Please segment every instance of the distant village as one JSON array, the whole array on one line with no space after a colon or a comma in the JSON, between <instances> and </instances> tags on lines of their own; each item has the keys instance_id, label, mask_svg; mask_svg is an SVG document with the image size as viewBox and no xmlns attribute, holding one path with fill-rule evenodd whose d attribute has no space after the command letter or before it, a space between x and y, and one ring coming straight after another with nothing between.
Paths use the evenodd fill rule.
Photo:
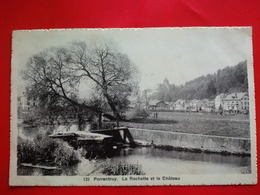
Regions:
<instances>
[{"instance_id":1,"label":"distant village","mask_svg":"<svg viewBox=\"0 0 260 195\"><path fill-rule=\"evenodd\" d=\"M195 100L197 99L192 100L178 99L177 101L173 102L168 102L157 100L151 100L147 101L145 100L136 102L131 104L132 109L133 108L137 107L151 110L164 111L177 111L204 112L208 112L231 113L239 113L248 114L249 112L249 98L247 93L241 92L240 93L222 94L216 96L214 100L205 99L201 100Z\"/></svg>"},{"instance_id":2,"label":"distant village","mask_svg":"<svg viewBox=\"0 0 260 195\"><path fill-rule=\"evenodd\" d=\"M168 111L191 112L217 112L221 114L224 113L245 114L249 114L249 99L248 94L244 92L239 93L223 94L216 96L214 100L205 99L201 100L191 100L179 99L174 102L168 102L157 100L148 100L144 99L137 101L131 103L129 107L131 109L139 108L146 109L152 111ZM27 115L31 113L32 114L35 107L37 107L38 103L36 99L31 99L29 100L23 91L17 98L18 110L18 118L23 118Z\"/></svg>"}]
</instances>

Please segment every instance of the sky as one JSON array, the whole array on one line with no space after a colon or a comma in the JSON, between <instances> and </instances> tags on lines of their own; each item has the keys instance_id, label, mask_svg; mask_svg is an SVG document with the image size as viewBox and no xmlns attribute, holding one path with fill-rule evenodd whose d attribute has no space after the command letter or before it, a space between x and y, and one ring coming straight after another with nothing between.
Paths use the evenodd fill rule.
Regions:
<instances>
[{"instance_id":1,"label":"sky","mask_svg":"<svg viewBox=\"0 0 260 195\"><path fill-rule=\"evenodd\" d=\"M138 68L140 72L140 90L149 89L155 90L158 83L162 83L165 77L172 84L179 85L203 75L211 74L228 66L233 66L242 61L248 60L248 64L252 64L252 51L251 28L198 28L154 28L132 29L94 29L48 30L14 31L12 47L13 52L12 57L12 68L13 74L17 75L20 84L23 85L19 73L31 56L53 46L62 46L74 41L88 41L97 39L102 40L102 39L111 40L117 44L121 52L127 54L129 58Z\"/></svg>"}]
</instances>

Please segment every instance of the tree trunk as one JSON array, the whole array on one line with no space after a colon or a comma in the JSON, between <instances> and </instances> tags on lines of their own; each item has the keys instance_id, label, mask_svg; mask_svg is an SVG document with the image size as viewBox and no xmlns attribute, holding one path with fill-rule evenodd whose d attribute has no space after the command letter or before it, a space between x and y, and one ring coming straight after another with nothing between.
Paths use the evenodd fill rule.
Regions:
<instances>
[{"instance_id":1,"label":"tree trunk","mask_svg":"<svg viewBox=\"0 0 260 195\"><path fill-rule=\"evenodd\" d=\"M120 116L117 112L116 117L116 126L119 127Z\"/></svg>"},{"instance_id":2,"label":"tree trunk","mask_svg":"<svg viewBox=\"0 0 260 195\"><path fill-rule=\"evenodd\" d=\"M102 129L102 113L99 113L98 118L98 129Z\"/></svg>"},{"instance_id":3,"label":"tree trunk","mask_svg":"<svg viewBox=\"0 0 260 195\"><path fill-rule=\"evenodd\" d=\"M111 99L106 90L107 89L103 89L103 93L105 97L106 98L108 103L110 107L113 112L114 115L116 119L116 126L119 127L119 122L121 118L118 112L114 103Z\"/></svg>"}]
</instances>

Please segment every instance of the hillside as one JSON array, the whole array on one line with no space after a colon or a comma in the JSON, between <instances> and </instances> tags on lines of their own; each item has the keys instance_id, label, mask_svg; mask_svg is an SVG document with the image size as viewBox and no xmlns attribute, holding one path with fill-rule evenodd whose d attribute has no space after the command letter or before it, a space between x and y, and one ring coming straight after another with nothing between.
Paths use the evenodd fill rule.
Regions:
<instances>
[{"instance_id":1,"label":"hillside","mask_svg":"<svg viewBox=\"0 0 260 195\"><path fill-rule=\"evenodd\" d=\"M213 99L217 95L222 93L243 92L247 92L248 88L247 69L247 61L243 61L236 65L231 67L227 67L223 69L219 70L215 73L204 76L199 77L193 80L187 82L183 85L177 86L173 84L170 84L166 78L162 83L158 85L157 91L151 96L152 99L156 99L166 101L175 101L178 99L206 99L204 98Z\"/></svg>"}]
</instances>

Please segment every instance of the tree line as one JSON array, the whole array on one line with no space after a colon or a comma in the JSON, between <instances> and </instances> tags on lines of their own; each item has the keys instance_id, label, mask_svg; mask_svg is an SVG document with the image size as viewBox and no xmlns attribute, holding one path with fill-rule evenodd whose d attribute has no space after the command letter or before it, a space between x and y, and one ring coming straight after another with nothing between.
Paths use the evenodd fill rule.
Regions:
<instances>
[{"instance_id":1,"label":"tree line","mask_svg":"<svg viewBox=\"0 0 260 195\"><path fill-rule=\"evenodd\" d=\"M151 98L161 100L168 102L173 102L179 99L186 99L190 100L195 99L214 99L218 95L222 93L243 92L247 92L248 90L247 61L243 61L232 67L227 67L223 69L219 69L216 73L212 74L207 74L209 75L199 77L193 80L187 82L183 85L178 86L173 84L170 84L167 78L160 84L158 84L157 90L151 96Z\"/></svg>"}]
</instances>

